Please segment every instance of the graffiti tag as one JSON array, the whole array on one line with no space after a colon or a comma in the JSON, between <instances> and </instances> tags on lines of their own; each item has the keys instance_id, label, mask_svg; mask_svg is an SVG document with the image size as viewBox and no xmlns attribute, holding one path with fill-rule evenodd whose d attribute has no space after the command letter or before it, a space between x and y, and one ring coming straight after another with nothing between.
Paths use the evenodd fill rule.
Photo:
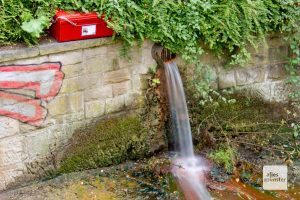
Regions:
<instances>
[{"instance_id":1,"label":"graffiti tag","mask_svg":"<svg viewBox=\"0 0 300 200\"><path fill-rule=\"evenodd\" d=\"M47 113L47 109L42 105L43 101L48 102L54 98L58 94L61 87L64 76L64 74L61 70L61 62L52 62L50 63L44 63L37 65L20 65L0 66L0 115L6 116L34 126L39 126L45 120ZM34 95L21 94L25 90L31 91Z\"/></svg>"}]
</instances>

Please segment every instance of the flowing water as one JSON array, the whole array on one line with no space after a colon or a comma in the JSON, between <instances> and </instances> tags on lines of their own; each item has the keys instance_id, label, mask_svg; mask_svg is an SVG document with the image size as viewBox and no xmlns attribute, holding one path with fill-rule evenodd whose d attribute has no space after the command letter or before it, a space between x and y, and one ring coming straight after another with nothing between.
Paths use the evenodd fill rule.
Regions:
<instances>
[{"instance_id":1,"label":"flowing water","mask_svg":"<svg viewBox=\"0 0 300 200\"><path fill-rule=\"evenodd\" d=\"M194 155L193 143L192 138L191 130L188 113L185 95L181 78L178 68L175 62L168 62L164 64L165 66L166 81L169 103L171 116L172 118L173 132L175 145L175 149L178 154L178 158L174 159L173 162L174 168L173 166L172 172L177 179L187 199L192 200L207 200L212 199L209 193L206 188L205 179L205 172L209 170L204 160Z\"/></svg>"}]
</instances>

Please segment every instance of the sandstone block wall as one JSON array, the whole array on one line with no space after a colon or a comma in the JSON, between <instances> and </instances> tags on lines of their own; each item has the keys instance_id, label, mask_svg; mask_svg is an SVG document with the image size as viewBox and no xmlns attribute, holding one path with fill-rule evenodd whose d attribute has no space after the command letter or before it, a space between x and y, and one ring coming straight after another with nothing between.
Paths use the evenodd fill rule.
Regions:
<instances>
[{"instance_id":1,"label":"sandstone block wall","mask_svg":"<svg viewBox=\"0 0 300 200\"><path fill-rule=\"evenodd\" d=\"M93 121L108 115L126 110L136 109L143 94L145 78L149 67L156 64L151 55L152 43L147 41L139 48L133 48L131 61L121 58L119 54L120 44L112 42L110 38L58 43L51 41L46 41L35 47L0 47L0 191L6 188L23 177L29 176L33 163L49 159L51 152L58 148L63 149L76 129L83 127ZM235 86L247 88L268 101L285 101L288 90L284 83L286 72L284 67L288 57L288 45L283 41L281 36L274 36L269 38L266 45L262 45L257 51L252 50L252 59L246 66L224 69L224 61L217 59L209 53L202 56L201 62L212 66L215 74L215 86L222 89ZM178 57L177 62L182 67L186 66ZM188 66L188 70L192 70L193 66Z\"/></svg>"},{"instance_id":2,"label":"sandstone block wall","mask_svg":"<svg viewBox=\"0 0 300 200\"><path fill-rule=\"evenodd\" d=\"M151 56L151 42L145 42L141 48L134 48L131 55L133 59L129 61L119 56L120 44L112 42L110 38L104 38L81 41L62 43L51 42L47 41L36 47L29 48L25 47L6 47L0 50L0 172L0 191L6 188L22 176L27 176L30 169L30 163L46 159L54 149L66 145L76 129L95 120L116 112L137 108L139 99L142 98L142 82L149 67L155 63Z\"/></svg>"},{"instance_id":3,"label":"sandstone block wall","mask_svg":"<svg viewBox=\"0 0 300 200\"><path fill-rule=\"evenodd\" d=\"M262 98L267 101L280 102L284 102L288 100L288 94L290 90L285 81L288 75L285 69L285 65L287 64L289 57L289 44L284 40L282 35L278 34L268 37L265 44L262 43L256 50L252 49L250 50L251 56L251 60L243 66L226 66L224 59L218 59L213 55L208 53L202 56L200 62L205 65L209 65L213 67L213 72L215 75L215 80L213 84L219 89L223 89L232 87L243 88L247 90L254 95ZM191 76L193 67L184 65L180 58L176 60L180 66L188 67L188 76Z\"/></svg>"}]
</instances>

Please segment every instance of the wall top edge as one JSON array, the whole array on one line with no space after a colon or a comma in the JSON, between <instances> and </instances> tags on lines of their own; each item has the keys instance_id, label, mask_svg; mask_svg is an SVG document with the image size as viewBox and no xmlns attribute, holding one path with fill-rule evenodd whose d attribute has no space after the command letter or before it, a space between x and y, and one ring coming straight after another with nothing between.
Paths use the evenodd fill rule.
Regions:
<instances>
[{"instance_id":1,"label":"wall top edge","mask_svg":"<svg viewBox=\"0 0 300 200\"><path fill-rule=\"evenodd\" d=\"M55 40L56 39L51 38L43 39L38 45L29 47L23 44L17 44L9 46L0 47L0 63L3 62L21 59L31 58L34 57L46 55L63 52L75 50L79 49L83 49L101 46L105 45L114 44L117 42L113 41L111 37L107 37L105 38L100 38L83 40L64 42L60 43Z\"/></svg>"}]
</instances>

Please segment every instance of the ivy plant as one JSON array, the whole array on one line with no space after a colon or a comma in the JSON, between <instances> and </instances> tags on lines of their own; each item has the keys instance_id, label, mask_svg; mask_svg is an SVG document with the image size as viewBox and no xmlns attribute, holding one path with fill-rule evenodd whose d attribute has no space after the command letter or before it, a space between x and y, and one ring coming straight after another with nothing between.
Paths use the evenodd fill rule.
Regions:
<instances>
[{"instance_id":1,"label":"ivy plant","mask_svg":"<svg viewBox=\"0 0 300 200\"><path fill-rule=\"evenodd\" d=\"M86 12L96 12L100 15L105 15L105 19L110 27L114 29L118 37L124 41L124 52L138 41L140 43L146 38L160 43L175 53L180 53L185 60L191 62L195 62L204 51L208 50L212 51L218 56L228 56L231 60L231 64L240 64L246 61L250 56L247 50L249 44L256 47L258 43L263 42L266 35L271 32L283 32L289 34L299 31L300 7L296 5L296 0L209 0L92 0L55 0L51 1L41 0L6 0L0 2L0 13L1 21L0 42L2 44L20 41L25 41L28 43L36 43L44 31L50 26L50 22L56 9L74 10Z\"/></svg>"}]
</instances>

